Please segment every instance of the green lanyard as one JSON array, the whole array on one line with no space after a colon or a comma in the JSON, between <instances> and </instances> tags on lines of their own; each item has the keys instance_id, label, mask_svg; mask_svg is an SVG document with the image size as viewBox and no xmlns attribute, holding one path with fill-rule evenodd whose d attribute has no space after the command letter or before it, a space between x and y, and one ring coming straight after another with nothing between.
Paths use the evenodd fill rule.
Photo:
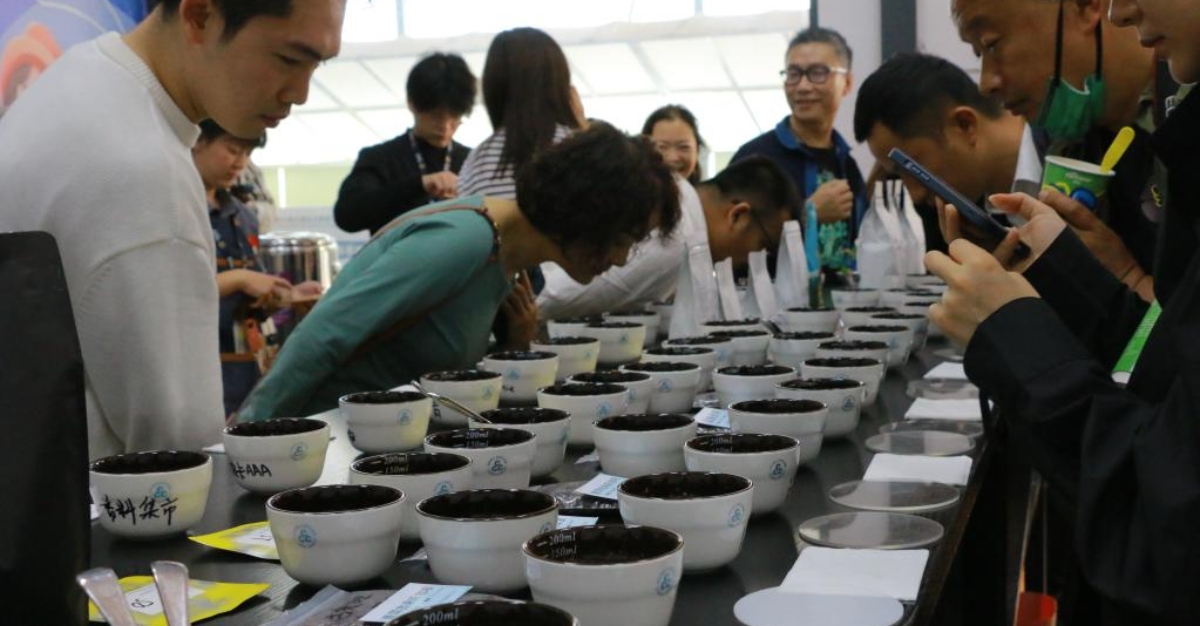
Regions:
<instances>
[{"instance_id":1,"label":"green lanyard","mask_svg":"<svg viewBox=\"0 0 1200 626\"><path fill-rule=\"evenodd\" d=\"M1114 381L1121 385L1127 384L1135 368L1151 332L1163 311L1156 299L1150 306L1121 355L1113 369L1112 376Z\"/></svg>"}]
</instances>

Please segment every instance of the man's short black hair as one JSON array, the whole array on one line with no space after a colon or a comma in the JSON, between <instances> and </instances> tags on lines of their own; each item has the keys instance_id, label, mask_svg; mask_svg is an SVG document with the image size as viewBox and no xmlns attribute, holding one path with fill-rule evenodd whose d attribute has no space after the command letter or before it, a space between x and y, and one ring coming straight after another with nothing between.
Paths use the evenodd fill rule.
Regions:
<instances>
[{"instance_id":1,"label":"man's short black hair","mask_svg":"<svg viewBox=\"0 0 1200 626\"><path fill-rule=\"evenodd\" d=\"M248 148L252 149L265 147L267 138L265 133L257 138L244 138L238 137L230 133L211 119L207 119L200 122L199 125L201 132L199 140L206 143L211 142L223 136L228 136L243 144Z\"/></svg>"},{"instance_id":2,"label":"man's short black hair","mask_svg":"<svg viewBox=\"0 0 1200 626\"><path fill-rule=\"evenodd\" d=\"M787 49L789 53L796 45L819 43L830 45L839 59L844 63L847 69L852 69L853 55L852 50L843 36L835 30L814 26L797 33L789 43Z\"/></svg>"},{"instance_id":3,"label":"man's short black hair","mask_svg":"<svg viewBox=\"0 0 1200 626\"><path fill-rule=\"evenodd\" d=\"M969 106L988 118L997 119L1004 113L1001 103L981 92L976 83L966 72L948 60L927 54L904 53L889 60L860 84L855 109L854 130L857 141L866 141L876 123L880 123L902 138L921 136L941 138L943 118L946 109L957 106Z\"/></svg>"},{"instance_id":4,"label":"man's short black hair","mask_svg":"<svg viewBox=\"0 0 1200 626\"><path fill-rule=\"evenodd\" d=\"M424 57L416 63L408 75L406 85L407 96L415 110L422 112L431 112L444 109L460 117L468 114L473 109L477 93L477 80L462 57L456 54L433 53Z\"/></svg>"},{"instance_id":5,"label":"man's short black hair","mask_svg":"<svg viewBox=\"0 0 1200 626\"><path fill-rule=\"evenodd\" d=\"M225 22L222 38L227 41L233 38L252 18L264 15L276 17L286 17L291 13L293 0L211 0L223 17ZM149 0L149 7L151 11L161 4L165 17L169 19L175 16L178 12L181 0Z\"/></svg>"},{"instance_id":6,"label":"man's short black hair","mask_svg":"<svg viewBox=\"0 0 1200 626\"><path fill-rule=\"evenodd\" d=\"M800 196L795 183L779 165L763 155L752 155L734 162L712 178L700 183L703 186L711 186L727 199L747 202L760 218L774 218L780 211L785 211L791 216L799 216L803 214Z\"/></svg>"}]
</instances>

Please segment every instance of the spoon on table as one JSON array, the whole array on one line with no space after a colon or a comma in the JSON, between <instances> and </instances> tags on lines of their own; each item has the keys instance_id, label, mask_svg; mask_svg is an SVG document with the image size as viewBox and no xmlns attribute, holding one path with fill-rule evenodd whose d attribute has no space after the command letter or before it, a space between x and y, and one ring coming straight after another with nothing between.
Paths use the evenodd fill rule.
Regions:
<instances>
[{"instance_id":1,"label":"spoon on table","mask_svg":"<svg viewBox=\"0 0 1200 626\"><path fill-rule=\"evenodd\" d=\"M452 399L437 393L425 389L418 381L414 380L410 384L418 391L441 403L454 409L462 413L472 420L487 424L493 424L493 422L458 402Z\"/></svg>"},{"instance_id":2,"label":"spoon on table","mask_svg":"<svg viewBox=\"0 0 1200 626\"><path fill-rule=\"evenodd\" d=\"M783 329L777 324L775 322L765 318L761 319L761 324L765 326L775 336L779 335L784 334Z\"/></svg>"},{"instance_id":3,"label":"spoon on table","mask_svg":"<svg viewBox=\"0 0 1200 626\"><path fill-rule=\"evenodd\" d=\"M110 626L137 626L131 612L126 603L124 591L120 586L115 572L109 568L93 568L76 575L76 582L85 592L95 605Z\"/></svg>"},{"instance_id":4,"label":"spoon on table","mask_svg":"<svg viewBox=\"0 0 1200 626\"><path fill-rule=\"evenodd\" d=\"M151 568L167 622L168 626L190 626L188 603L188 597L189 575L187 567L181 563L172 561L156 561L151 564Z\"/></svg>"}]
</instances>

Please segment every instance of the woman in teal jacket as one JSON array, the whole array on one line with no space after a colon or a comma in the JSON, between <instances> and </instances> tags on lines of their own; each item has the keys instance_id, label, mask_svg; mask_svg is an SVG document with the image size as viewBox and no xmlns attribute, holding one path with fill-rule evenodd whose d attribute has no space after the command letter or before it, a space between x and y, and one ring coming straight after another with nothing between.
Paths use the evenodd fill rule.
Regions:
<instances>
[{"instance_id":1,"label":"woman in teal jacket","mask_svg":"<svg viewBox=\"0 0 1200 626\"><path fill-rule=\"evenodd\" d=\"M334 285L288 340L272 368L243 405L238 420L249 421L309 415L337 407L337 398L351 392L392 388L429 372L473 367L486 353L492 320L507 295L514 289L513 277L548 260L557 263L575 280L584 284L614 265L623 265L633 245L647 238L657 226L666 238L673 232L679 213L677 189L668 169L650 144L599 123L542 152L518 174L516 201L476 196L436 203L402 216L384 228L340 273Z\"/></svg>"}]
</instances>

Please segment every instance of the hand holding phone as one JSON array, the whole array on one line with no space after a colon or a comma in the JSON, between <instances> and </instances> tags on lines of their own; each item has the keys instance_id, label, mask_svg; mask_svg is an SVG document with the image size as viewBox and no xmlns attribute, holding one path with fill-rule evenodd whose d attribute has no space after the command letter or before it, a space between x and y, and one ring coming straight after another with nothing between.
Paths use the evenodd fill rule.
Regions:
<instances>
[{"instance_id":1,"label":"hand holding phone","mask_svg":"<svg viewBox=\"0 0 1200 626\"><path fill-rule=\"evenodd\" d=\"M951 187L901 150L893 148L888 154L888 158L899 167L901 172L910 176L945 202L954 206L962 219L964 230L971 238L993 250L1007 237L1008 229L969 199ZM1018 244L1014 254L1015 259L1027 257L1030 253L1030 248L1023 242Z\"/></svg>"}]
</instances>

